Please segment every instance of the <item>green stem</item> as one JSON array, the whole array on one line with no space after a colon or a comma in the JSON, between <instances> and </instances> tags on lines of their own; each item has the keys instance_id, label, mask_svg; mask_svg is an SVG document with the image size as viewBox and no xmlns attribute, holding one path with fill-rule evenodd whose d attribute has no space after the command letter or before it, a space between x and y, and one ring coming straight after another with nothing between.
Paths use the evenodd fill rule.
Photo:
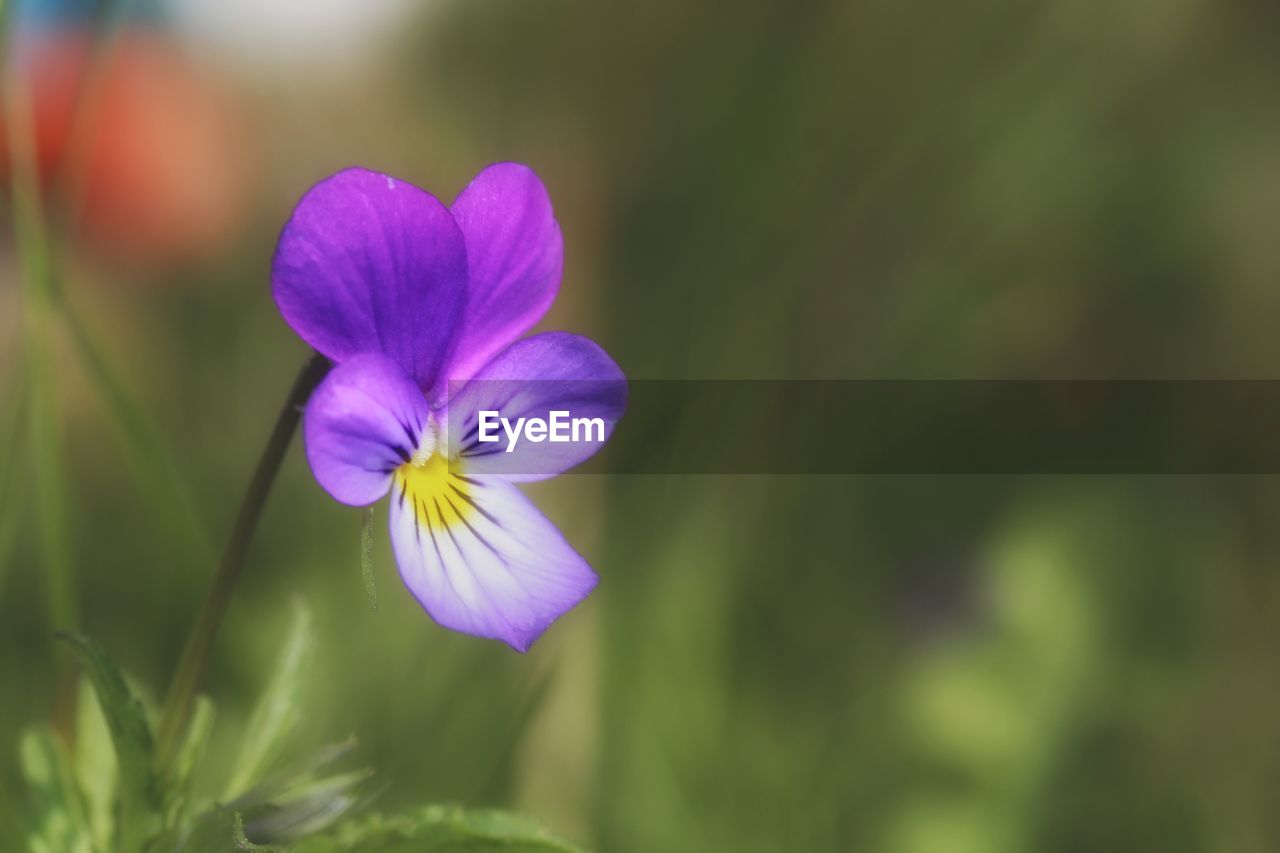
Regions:
<instances>
[{"instance_id":1,"label":"green stem","mask_svg":"<svg viewBox=\"0 0 1280 853\"><path fill-rule=\"evenodd\" d=\"M11 550L16 537L18 512L15 506L15 494L18 490L17 484L20 461L27 459L24 454L28 403L25 380L25 365L21 365L14 372L13 386L10 391L6 415L5 443L0 468L4 469L0 475L0 598L2 598L4 585L11 567Z\"/></svg>"},{"instance_id":2,"label":"green stem","mask_svg":"<svg viewBox=\"0 0 1280 853\"><path fill-rule=\"evenodd\" d=\"M187 641L166 699L157 736L156 765L162 775L167 774L183 734L208 663L215 639L235 585L243 569L246 553L272 485L299 421L301 410L313 390L329 370L329 361L315 353L302 368L286 399L242 501L224 552L201 609Z\"/></svg>"}]
</instances>

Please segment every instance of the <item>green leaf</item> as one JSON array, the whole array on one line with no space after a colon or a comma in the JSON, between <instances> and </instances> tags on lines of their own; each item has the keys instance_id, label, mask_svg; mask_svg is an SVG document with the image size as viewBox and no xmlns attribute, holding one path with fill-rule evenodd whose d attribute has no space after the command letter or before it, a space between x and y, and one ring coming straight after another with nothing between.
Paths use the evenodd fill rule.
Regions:
<instances>
[{"instance_id":1,"label":"green leaf","mask_svg":"<svg viewBox=\"0 0 1280 853\"><path fill-rule=\"evenodd\" d=\"M178 750L167 786L163 793L165 822L166 827L180 826L187 813L193 778L205 755L216 715L213 702L203 694L196 699L192 717L183 741Z\"/></svg>"},{"instance_id":2,"label":"green leaf","mask_svg":"<svg viewBox=\"0 0 1280 853\"><path fill-rule=\"evenodd\" d=\"M264 843L288 842L324 830L367 799L360 789L373 772L367 769L318 777L319 773L350 754L357 743L352 739L315 750L300 763L272 774L226 806L244 815L250 837Z\"/></svg>"},{"instance_id":3,"label":"green leaf","mask_svg":"<svg viewBox=\"0 0 1280 853\"><path fill-rule=\"evenodd\" d=\"M360 789L372 775L372 770L365 769L332 776L317 780L304 780L272 797L269 803L251 813L246 811L248 834L257 840L269 843L282 843L294 841L326 830L345 815L365 802L366 798Z\"/></svg>"},{"instance_id":4,"label":"green leaf","mask_svg":"<svg viewBox=\"0 0 1280 853\"><path fill-rule=\"evenodd\" d=\"M373 568L373 533L372 529L374 512L372 504L365 513L361 536L361 569L366 593L372 609L376 613L378 609L378 605L375 578Z\"/></svg>"},{"instance_id":5,"label":"green leaf","mask_svg":"<svg viewBox=\"0 0 1280 853\"><path fill-rule=\"evenodd\" d=\"M62 631L58 636L70 644L93 686L111 737L120 776L119 794L120 812L116 835L121 849L140 849L140 839L147 837L157 827L158 805L157 787L152 767L152 737L142 704L134 697L117 666L97 643L84 636Z\"/></svg>"},{"instance_id":6,"label":"green leaf","mask_svg":"<svg viewBox=\"0 0 1280 853\"><path fill-rule=\"evenodd\" d=\"M73 762L75 778L83 795L88 824L95 847L101 850L110 849L115 826L114 810L119 773L110 730L95 692L82 683L78 696L76 727L77 734Z\"/></svg>"},{"instance_id":7,"label":"green leaf","mask_svg":"<svg viewBox=\"0 0 1280 853\"><path fill-rule=\"evenodd\" d=\"M246 726L247 734L232 770L226 790L227 800L242 794L258 781L278 755L283 739L299 721L301 698L306 667L313 641L310 611L300 602L295 605L293 619L287 640L267 687Z\"/></svg>"},{"instance_id":8,"label":"green leaf","mask_svg":"<svg viewBox=\"0 0 1280 853\"><path fill-rule=\"evenodd\" d=\"M70 761L61 743L49 728L39 728L24 732L19 744L20 767L28 789L27 830L26 845L30 853L92 853L93 848L88 820L75 783Z\"/></svg>"},{"instance_id":9,"label":"green leaf","mask_svg":"<svg viewBox=\"0 0 1280 853\"><path fill-rule=\"evenodd\" d=\"M152 737L142 704L134 697L117 666L96 642L82 635L71 632L59 632L58 636L71 645L93 686L113 743L123 782L129 788L150 798L154 791L151 765Z\"/></svg>"},{"instance_id":10,"label":"green leaf","mask_svg":"<svg viewBox=\"0 0 1280 853\"><path fill-rule=\"evenodd\" d=\"M347 853L352 850L361 853L581 853L581 848L554 837L533 821L509 813L493 810L464 810L458 806L428 806L413 815L390 817L375 815L347 823L325 837L306 840L293 848L296 853Z\"/></svg>"},{"instance_id":11,"label":"green leaf","mask_svg":"<svg viewBox=\"0 0 1280 853\"><path fill-rule=\"evenodd\" d=\"M341 742L326 745L310 753L304 760L271 774L229 803L238 810L247 811L267 804L280 797L286 792L315 780L319 772L351 754L357 746L356 740L351 738Z\"/></svg>"}]
</instances>

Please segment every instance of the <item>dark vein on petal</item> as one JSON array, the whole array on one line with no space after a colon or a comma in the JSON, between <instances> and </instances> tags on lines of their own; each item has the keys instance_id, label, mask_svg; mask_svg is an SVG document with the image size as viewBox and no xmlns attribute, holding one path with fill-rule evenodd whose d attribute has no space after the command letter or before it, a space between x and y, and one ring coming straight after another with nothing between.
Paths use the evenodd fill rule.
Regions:
<instances>
[{"instance_id":1,"label":"dark vein on petal","mask_svg":"<svg viewBox=\"0 0 1280 853\"><path fill-rule=\"evenodd\" d=\"M502 448L488 450L481 452L475 452L471 450L463 450L459 455L466 458L482 457L496 454L497 453L505 452Z\"/></svg>"},{"instance_id":2,"label":"dark vein on petal","mask_svg":"<svg viewBox=\"0 0 1280 853\"><path fill-rule=\"evenodd\" d=\"M481 506L469 495L450 482L449 487L454 492L499 529L505 529L501 522L496 518L487 510Z\"/></svg>"},{"instance_id":3,"label":"dark vein on petal","mask_svg":"<svg viewBox=\"0 0 1280 853\"><path fill-rule=\"evenodd\" d=\"M417 541L420 548L421 546L421 519L425 517L429 528L430 526L430 520L425 511L425 506L422 507L423 510L420 516L417 508L422 505L419 499L415 494L413 511L414 515L415 529L417 536Z\"/></svg>"},{"instance_id":4,"label":"dark vein on petal","mask_svg":"<svg viewBox=\"0 0 1280 853\"><path fill-rule=\"evenodd\" d=\"M443 515L434 495L432 499L441 517L442 525L452 541L458 553L464 567L470 574L476 587L488 602L493 614L512 631L516 631L515 627L508 618L504 611L499 607L477 570L472 566L450 525L443 523ZM502 564L514 578L514 574L504 560L499 559ZM516 579L517 586L527 595L522 584Z\"/></svg>"},{"instance_id":5,"label":"dark vein on petal","mask_svg":"<svg viewBox=\"0 0 1280 853\"><path fill-rule=\"evenodd\" d=\"M429 513L426 513L424 508L424 515L427 520L427 527L435 552L440 563L442 571L445 575L446 579L449 583L451 590L453 589L452 581L448 576L448 569L444 558L440 549L439 544L434 531L434 526L431 522Z\"/></svg>"},{"instance_id":6,"label":"dark vein on petal","mask_svg":"<svg viewBox=\"0 0 1280 853\"><path fill-rule=\"evenodd\" d=\"M444 498L458 515L459 520L468 528L478 541L491 551L510 572L511 570L501 552L469 522L465 518L458 507L446 496Z\"/></svg>"},{"instance_id":7,"label":"dark vein on petal","mask_svg":"<svg viewBox=\"0 0 1280 853\"><path fill-rule=\"evenodd\" d=\"M405 423L397 418L397 422L404 433L408 441L410 446L415 448L419 442L419 436L415 435L414 431Z\"/></svg>"}]
</instances>

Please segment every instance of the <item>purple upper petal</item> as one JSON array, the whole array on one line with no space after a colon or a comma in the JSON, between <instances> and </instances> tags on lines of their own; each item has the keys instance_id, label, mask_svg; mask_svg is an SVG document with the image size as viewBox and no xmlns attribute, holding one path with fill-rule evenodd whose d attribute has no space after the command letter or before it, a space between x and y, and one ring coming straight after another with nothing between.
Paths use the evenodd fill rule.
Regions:
<instances>
[{"instance_id":1,"label":"purple upper petal","mask_svg":"<svg viewBox=\"0 0 1280 853\"><path fill-rule=\"evenodd\" d=\"M554 300L561 278L563 259L562 237L546 190L536 174L524 165L500 162L480 172L456 199L450 210L465 237L470 273L468 295L460 337L445 380L460 380L472 377L487 361L538 322Z\"/></svg>"},{"instance_id":2,"label":"purple upper petal","mask_svg":"<svg viewBox=\"0 0 1280 853\"><path fill-rule=\"evenodd\" d=\"M379 354L371 353L352 358L334 368L309 399L304 418L305 452L317 481L339 502L358 506L373 503L389 491L393 470L411 459L431 418L424 394L396 363Z\"/></svg>"},{"instance_id":3,"label":"purple upper petal","mask_svg":"<svg viewBox=\"0 0 1280 853\"><path fill-rule=\"evenodd\" d=\"M302 197L281 236L272 266L272 293L286 322L310 345L339 364L360 353L379 352L394 360L424 389L434 384L451 351L464 310L468 275L465 241L450 212L429 193L385 175L361 169L348 169L318 183Z\"/></svg>"},{"instance_id":4,"label":"purple upper petal","mask_svg":"<svg viewBox=\"0 0 1280 853\"><path fill-rule=\"evenodd\" d=\"M627 385L621 369L597 344L587 338L561 331L531 336L508 347L460 389L452 387L444 421L450 453L458 457L462 471L478 475L499 475L511 481L534 481L554 476L585 461L602 447L626 409ZM480 411L495 411L514 425L518 418L537 418L549 423L555 412L567 413L560 420L600 420L599 429L592 423L583 423L575 441L555 442L548 437L540 442L522 439L507 453L507 435L499 428L499 441L481 441Z\"/></svg>"}]
</instances>

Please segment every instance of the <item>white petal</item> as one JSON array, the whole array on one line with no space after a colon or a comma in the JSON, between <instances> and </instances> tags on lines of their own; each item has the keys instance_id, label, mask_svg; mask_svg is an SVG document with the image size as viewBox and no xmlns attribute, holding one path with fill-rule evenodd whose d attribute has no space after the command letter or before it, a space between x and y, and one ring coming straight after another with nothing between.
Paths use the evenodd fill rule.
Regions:
<instances>
[{"instance_id":1,"label":"white petal","mask_svg":"<svg viewBox=\"0 0 1280 853\"><path fill-rule=\"evenodd\" d=\"M473 635L501 640L524 652L551 623L583 599L596 584L596 576L581 556L569 546L554 525L511 484L489 478L482 482L450 471L441 456L437 456L423 469L401 469L395 476L391 492L390 534L403 582L436 622L446 627Z\"/></svg>"}]
</instances>

